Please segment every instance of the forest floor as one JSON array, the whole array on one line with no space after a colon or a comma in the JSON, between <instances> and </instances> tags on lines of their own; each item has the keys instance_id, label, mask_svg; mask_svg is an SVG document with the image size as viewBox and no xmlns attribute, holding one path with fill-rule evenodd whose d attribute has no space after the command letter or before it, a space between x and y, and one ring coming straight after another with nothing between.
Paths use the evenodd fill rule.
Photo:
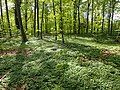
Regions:
<instances>
[{"instance_id":1,"label":"forest floor","mask_svg":"<svg viewBox=\"0 0 120 90\"><path fill-rule=\"evenodd\" d=\"M25 87L29 90L120 90L120 44L115 43L112 39L108 38L104 38L104 39L99 37L95 38L85 37L73 37L69 39L69 37L66 37L65 42L66 40L65 45L61 44L60 38L56 43L53 38L47 36L42 40L35 38L30 38L28 42L26 44L22 45L21 46L21 42L20 38L14 39L16 38L8 39L1 39L0 42L0 90L4 90L6 88L10 89L11 88L15 88L18 90L24 90Z\"/></svg>"}]
</instances>

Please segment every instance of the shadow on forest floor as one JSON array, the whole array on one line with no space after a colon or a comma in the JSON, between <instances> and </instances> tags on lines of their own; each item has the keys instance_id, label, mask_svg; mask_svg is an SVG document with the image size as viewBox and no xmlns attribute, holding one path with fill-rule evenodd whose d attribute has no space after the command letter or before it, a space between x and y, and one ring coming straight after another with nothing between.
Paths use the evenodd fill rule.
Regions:
<instances>
[{"instance_id":1,"label":"shadow on forest floor","mask_svg":"<svg viewBox=\"0 0 120 90\"><path fill-rule=\"evenodd\" d=\"M99 64L96 64L97 66L92 65L92 64L100 62L104 63L119 69L120 63L120 55L113 54L107 50L101 49L102 48L97 48L93 46L88 45L91 44L92 41L88 39L88 40L85 39L88 44L84 43L82 43L84 40L80 42L77 42L81 40L82 39L77 38L76 37L77 41L67 41L63 46L59 40L55 43L52 41L46 39L42 40L34 40L33 44L35 45L32 45L28 43L28 45L22 45L18 48L18 52L16 53L16 57L7 57L4 59L0 61L0 73L3 72L4 72L5 75L5 72L9 70L11 71L8 77L9 77L9 86L14 86L14 87L19 89L20 88L29 87L30 90L35 90L39 89L44 90L45 88L49 88L51 90L54 86L59 85L65 88L67 87L68 90L74 90L79 88L83 90L83 86L78 87L78 84L81 85L84 83L84 77L83 80L80 76L80 80L78 83L75 78L72 78L72 76L70 80L69 72L71 72L70 75L72 75L72 73L70 68L75 68L72 70L75 74L75 77L77 76L80 70L86 68L85 70L87 70L88 67L90 70L90 71L86 71L86 72L89 77L86 77L88 80L86 80L87 82L92 83L91 81L88 81L90 77L94 80L94 76L99 77L100 74L101 76L101 71L98 76L96 73L95 75L91 76L90 72L92 73L91 70L95 71L98 70L99 72L99 68L98 68ZM93 89L94 83L93 85L91 84L86 84L86 86L88 85L88 87ZM104 68L105 65L103 63L102 66L105 70L109 68L110 69L109 67ZM106 78L105 82L107 82L107 79L105 74L102 79L103 81L103 78ZM114 74L117 72L111 71L110 72L110 73ZM84 73L80 73L80 75L84 76L85 73L83 72ZM31 50L33 49L30 48L37 48L32 51ZM98 81L95 81L96 85ZM70 65L73 64L73 66ZM79 70L77 68L79 67ZM37 44L34 43L39 43ZM99 84L98 87L99 89ZM27 83L27 87L26 85Z\"/></svg>"},{"instance_id":2,"label":"shadow on forest floor","mask_svg":"<svg viewBox=\"0 0 120 90\"><path fill-rule=\"evenodd\" d=\"M20 80L23 80L23 76L22 69L23 65L26 63L28 52L29 54L30 50L29 46L25 45L26 44L21 44L17 49L15 53L9 52L11 53L6 53L6 55L4 55L1 57L0 58L0 77L1 75L0 82L0 89L10 90L10 87L13 86L12 89L21 90L25 90L20 88L23 87L20 85L23 85L23 82ZM14 55L8 55L12 53ZM22 82L22 84L20 83Z\"/></svg>"},{"instance_id":3,"label":"shadow on forest floor","mask_svg":"<svg viewBox=\"0 0 120 90\"><path fill-rule=\"evenodd\" d=\"M106 64L109 64L114 66L115 67L120 68L119 65L120 67L120 55L116 55L120 53L119 49L117 53L117 54L113 52L115 51L110 51L109 49L111 49L113 50L114 48L113 49L110 47L114 47L114 46L115 45L111 45L107 47L106 46L108 45L104 44L103 43L103 47L102 44L96 44L95 42L95 46L94 43L90 43L93 41L84 39L83 40L80 38L81 39L75 38L80 41L80 42L75 41L75 43L73 39L73 41L69 41L69 40L63 45L61 43L61 41L59 41L56 43L60 45L64 47L63 48L63 49L67 49L73 51L71 52L79 51L77 52L81 54L86 57L83 58L87 58L89 60L95 60L103 62ZM118 46L115 47L117 50L118 47L120 50L120 47ZM51 42L53 41L44 40L47 42ZM86 42L84 43L80 43L82 42ZM89 44L93 44L94 45L91 45ZM79 57L79 54L78 55ZM77 58L77 55L76 56Z\"/></svg>"},{"instance_id":4,"label":"shadow on forest floor","mask_svg":"<svg viewBox=\"0 0 120 90\"><path fill-rule=\"evenodd\" d=\"M72 63L75 62L77 63L75 66L79 65L87 68L92 66L92 64L88 63L89 61L102 62L109 65L119 68L120 64L120 56L110 54L110 55L108 54L104 56L101 50L93 47L76 43L68 42L63 45L62 45L60 41L57 42L57 44L62 47L60 47L61 51L57 52L49 52L45 49L51 47L53 49L52 47L55 47L54 45L46 45L46 48L43 48L42 49L35 52L30 56L25 56L25 49L26 51L25 47L24 47L20 48L20 52L16 55L16 60L17 62L15 63L13 68L12 71L10 79L10 84L13 84L10 86L15 86L15 85L19 86L16 88L20 88L26 85L27 84L29 88L34 89L40 88L43 89L47 87L49 87L51 90L54 84L60 85L58 84L61 83L61 86L65 88L66 88L66 86L63 84L66 82L68 86L67 87L68 88L72 88L72 90L79 88L76 86L77 84L73 87L69 86L69 84L73 85L73 82L68 79L65 82L63 79L64 75L62 74L66 73L67 70L69 70L69 66L68 63ZM51 42L52 44L52 41L47 41L47 42ZM114 74L116 72L110 72ZM56 48L55 51L58 49L60 48ZM38 44L38 47L41 47L41 45L39 46ZM20 78L15 78L18 77ZM47 44L49 43L45 43ZM21 48L25 48L23 49ZM21 52L22 51L24 52ZM109 63L110 62L112 63Z\"/></svg>"}]
</instances>

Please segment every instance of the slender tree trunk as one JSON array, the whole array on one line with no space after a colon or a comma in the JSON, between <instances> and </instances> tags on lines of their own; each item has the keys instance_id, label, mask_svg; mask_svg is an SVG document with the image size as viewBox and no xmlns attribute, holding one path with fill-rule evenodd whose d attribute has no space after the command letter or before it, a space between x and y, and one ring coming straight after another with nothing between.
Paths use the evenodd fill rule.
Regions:
<instances>
[{"instance_id":1,"label":"slender tree trunk","mask_svg":"<svg viewBox=\"0 0 120 90\"><path fill-rule=\"evenodd\" d=\"M71 10L70 15L70 22L69 27L70 31L70 35L72 35L73 31L72 22L72 13L71 15L72 11Z\"/></svg>"},{"instance_id":2,"label":"slender tree trunk","mask_svg":"<svg viewBox=\"0 0 120 90\"><path fill-rule=\"evenodd\" d=\"M87 0L88 4L87 11L87 23L86 32L88 35L89 25L89 17L90 5L90 0Z\"/></svg>"},{"instance_id":3,"label":"slender tree trunk","mask_svg":"<svg viewBox=\"0 0 120 90\"><path fill-rule=\"evenodd\" d=\"M97 25L96 20L97 13L95 11L94 18L95 26L93 27L94 29L94 33L96 33L96 23Z\"/></svg>"},{"instance_id":4,"label":"slender tree trunk","mask_svg":"<svg viewBox=\"0 0 120 90\"><path fill-rule=\"evenodd\" d=\"M32 7L31 8L31 16L30 20L31 24L30 29L31 27L31 34L33 37L34 32L33 34L34 22L34 16L33 12L34 14Z\"/></svg>"},{"instance_id":5,"label":"slender tree trunk","mask_svg":"<svg viewBox=\"0 0 120 90\"><path fill-rule=\"evenodd\" d=\"M62 5L62 0L60 0L60 31L62 35L62 44L64 44L64 38L63 25L63 18Z\"/></svg>"},{"instance_id":6,"label":"slender tree trunk","mask_svg":"<svg viewBox=\"0 0 120 90\"><path fill-rule=\"evenodd\" d=\"M75 30L77 30L76 27L77 13L77 3L76 5L77 1L78 0L75 0L74 3L74 13L73 18L74 18L73 22L74 26L73 27L74 33L75 35L77 31Z\"/></svg>"},{"instance_id":7,"label":"slender tree trunk","mask_svg":"<svg viewBox=\"0 0 120 90\"><path fill-rule=\"evenodd\" d=\"M37 5L36 0L34 0L34 5L35 3L34 8L34 38L36 35L36 9Z\"/></svg>"},{"instance_id":8,"label":"slender tree trunk","mask_svg":"<svg viewBox=\"0 0 120 90\"><path fill-rule=\"evenodd\" d=\"M0 33L4 35L4 28L3 15L2 4L2 0L0 0L0 13L1 11L0 15L1 13L0 24L0 30L1 28L0 32L1 31Z\"/></svg>"},{"instance_id":9,"label":"slender tree trunk","mask_svg":"<svg viewBox=\"0 0 120 90\"><path fill-rule=\"evenodd\" d=\"M57 26L56 17L56 13L54 0L52 0L53 4L53 9L54 17L55 29L55 40L57 40Z\"/></svg>"},{"instance_id":10,"label":"slender tree trunk","mask_svg":"<svg viewBox=\"0 0 120 90\"><path fill-rule=\"evenodd\" d=\"M20 5L20 3L21 5L20 0L16 0L15 5L16 3L16 8L17 16L15 17L18 17L19 24L21 32L22 42L24 43L28 41L28 40L25 33L22 22L21 14Z\"/></svg>"},{"instance_id":11,"label":"slender tree trunk","mask_svg":"<svg viewBox=\"0 0 120 90\"><path fill-rule=\"evenodd\" d=\"M110 32L111 31L110 33L112 36L113 32L113 21L115 8L115 4L116 4L115 0L112 0L112 11L111 15L112 13L111 18L111 26L110 30L111 28Z\"/></svg>"},{"instance_id":12,"label":"slender tree trunk","mask_svg":"<svg viewBox=\"0 0 120 90\"><path fill-rule=\"evenodd\" d=\"M18 4L15 4L15 12L14 10L15 14L14 12L15 16L15 24L18 30L19 28L20 30L19 22L17 14L17 6L16 5Z\"/></svg>"},{"instance_id":13,"label":"slender tree trunk","mask_svg":"<svg viewBox=\"0 0 120 90\"><path fill-rule=\"evenodd\" d=\"M7 0L5 0L6 10L7 19L9 32L11 38L12 34L10 24L9 14L8 9L8 7Z\"/></svg>"},{"instance_id":14,"label":"slender tree trunk","mask_svg":"<svg viewBox=\"0 0 120 90\"><path fill-rule=\"evenodd\" d=\"M99 22L99 20L97 20L97 23L96 24L97 24L97 35L99 33L99 30L100 29L99 26L101 23ZM97 14L97 17L100 17L100 13ZM99 8L97 10L99 10ZM98 19L98 18L97 19Z\"/></svg>"},{"instance_id":15,"label":"slender tree trunk","mask_svg":"<svg viewBox=\"0 0 120 90\"><path fill-rule=\"evenodd\" d=\"M43 2L42 7L42 14L41 27L41 39L43 39L42 34L43 29L42 31L43 27L44 15L44 10L45 2Z\"/></svg>"},{"instance_id":16,"label":"slender tree trunk","mask_svg":"<svg viewBox=\"0 0 120 90\"><path fill-rule=\"evenodd\" d=\"M102 34L104 31L104 23L105 11L105 3L104 1L102 8Z\"/></svg>"},{"instance_id":17,"label":"slender tree trunk","mask_svg":"<svg viewBox=\"0 0 120 90\"><path fill-rule=\"evenodd\" d=\"M45 32L48 33L48 7L46 2L45 7Z\"/></svg>"},{"instance_id":18,"label":"slender tree trunk","mask_svg":"<svg viewBox=\"0 0 120 90\"><path fill-rule=\"evenodd\" d=\"M79 0L78 5L78 34L80 34L80 28L81 30L80 21L80 1L82 0Z\"/></svg>"},{"instance_id":19,"label":"slender tree trunk","mask_svg":"<svg viewBox=\"0 0 120 90\"><path fill-rule=\"evenodd\" d=\"M39 0L37 0L37 27L38 33L37 31L39 37L40 30L39 32L40 29L39 22Z\"/></svg>"},{"instance_id":20,"label":"slender tree trunk","mask_svg":"<svg viewBox=\"0 0 120 90\"><path fill-rule=\"evenodd\" d=\"M2 29L2 21L0 16L0 39L2 36L3 31L2 33L3 30ZM1 0L0 1L0 12L1 12L2 6ZM1 13L0 13L0 14L1 14Z\"/></svg>"},{"instance_id":21,"label":"slender tree trunk","mask_svg":"<svg viewBox=\"0 0 120 90\"><path fill-rule=\"evenodd\" d=\"M112 2L110 1L108 13L109 13L108 20L108 34L110 34L110 29L111 31L110 27L111 29L111 6Z\"/></svg>"},{"instance_id":22,"label":"slender tree trunk","mask_svg":"<svg viewBox=\"0 0 120 90\"><path fill-rule=\"evenodd\" d=\"M27 12L28 0L25 0L25 6L26 4L25 11L25 28L27 32L28 27L27 23L28 19L27 21L28 17Z\"/></svg>"},{"instance_id":23,"label":"slender tree trunk","mask_svg":"<svg viewBox=\"0 0 120 90\"><path fill-rule=\"evenodd\" d=\"M94 0L92 0L92 9L91 22L91 33L93 33L94 25L93 27L94 23Z\"/></svg>"}]
</instances>

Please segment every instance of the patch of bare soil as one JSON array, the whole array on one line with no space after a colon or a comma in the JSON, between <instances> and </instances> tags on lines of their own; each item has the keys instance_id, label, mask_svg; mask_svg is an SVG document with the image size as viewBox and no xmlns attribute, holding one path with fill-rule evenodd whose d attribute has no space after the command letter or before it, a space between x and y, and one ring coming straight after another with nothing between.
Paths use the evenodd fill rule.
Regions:
<instances>
[{"instance_id":1,"label":"patch of bare soil","mask_svg":"<svg viewBox=\"0 0 120 90\"><path fill-rule=\"evenodd\" d=\"M16 54L18 50L16 49L12 49L14 50L0 50L0 56L12 56L16 55Z\"/></svg>"},{"instance_id":2,"label":"patch of bare soil","mask_svg":"<svg viewBox=\"0 0 120 90\"><path fill-rule=\"evenodd\" d=\"M115 54L110 51L106 49L103 50L101 50L101 52L100 57L103 58L109 57L110 56Z\"/></svg>"},{"instance_id":3,"label":"patch of bare soil","mask_svg":"<svg viewBox=\"0 0 120 90\"><path fill-rule=\"evenodd\" d=\"M19 49L14 49L12 50L2 50L4 51L1 50L0 52L0 56L16 56L20 51L23 55L27 56L31 55L32 52L31 49L17 50Z\"/></svg>"}]
</instances>

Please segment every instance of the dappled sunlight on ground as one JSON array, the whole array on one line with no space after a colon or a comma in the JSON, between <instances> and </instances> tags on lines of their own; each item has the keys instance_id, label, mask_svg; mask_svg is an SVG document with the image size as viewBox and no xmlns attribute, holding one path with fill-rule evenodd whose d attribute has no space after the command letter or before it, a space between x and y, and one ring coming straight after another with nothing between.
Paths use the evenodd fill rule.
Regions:
<instances>
[{"instance_id":1,"label":"dappled sunlight on ground","mask_svg":"<svg viewBox=\"0 0 120 90\"><path fill-rule=\"evenodd\" d=\"M42 40L35 38L31 38L26 44L15 47L16 49L17 47L17 51L15 54L10 56L9 53L0 58L0 78L2 78L1 82L3 83L6 78L6 82L7 81L5 85L10 88L11 86L11 89L16 88L27 88L30 90L35 90L39 89L44 90L48 89L53 90L77 90L96 89L115 90L119 90L120 86L120 54L119 56L120 50L119 52L120 48L118 45L109 45L96 42L95 42L93 38L75 37L77 38L68 39L66 43L63 46L60 41L54 42L53 39L49 39L45 38L46 39ZM4 47L3 51L8 49L11 45L11 42L9 46L9 42L2 43L8 47L6 48ZM20 43L15 40L12 44L18 45ZM3 76L6 75L6 77Z\"/></svg>"}]
</instances>

